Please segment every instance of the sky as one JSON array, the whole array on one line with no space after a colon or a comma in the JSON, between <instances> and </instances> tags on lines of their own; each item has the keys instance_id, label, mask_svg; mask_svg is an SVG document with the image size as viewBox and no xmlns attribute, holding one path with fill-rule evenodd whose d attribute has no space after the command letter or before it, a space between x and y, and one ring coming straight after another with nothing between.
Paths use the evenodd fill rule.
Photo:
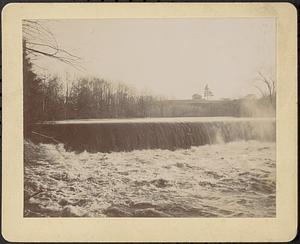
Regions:
<instances>
[{"instance_id":1,"label":"sky","mask_svg":"<svg viewBox=\"0 0 300 244\"><path fill-rule=\"evenodd\" d=\"M203 94L206 83L214 95L214 99L243 97L248 94L259 94L254 84L259 84L257 72L261 72L267 77L275 79L276 69L276 24L274 18L187 18L185 19L125 19L69 20L47 20L40 22L52 32L56 39L60 48L64 49L82 58L81 64L86 69L80 72L71 67L49 59L40 59L36 61L39 66L45 67L48 73L57 73L64 77L87 76L95 76L116 82L122 82L136 88L139 91L167 97L171 99L191 99L192 95L196 93Z\"/></svg>"}]
</instances>

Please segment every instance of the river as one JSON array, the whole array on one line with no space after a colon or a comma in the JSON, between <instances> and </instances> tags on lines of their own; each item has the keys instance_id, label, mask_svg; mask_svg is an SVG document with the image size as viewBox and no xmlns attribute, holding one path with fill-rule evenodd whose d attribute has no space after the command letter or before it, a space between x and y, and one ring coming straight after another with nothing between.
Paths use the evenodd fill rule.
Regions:
<instances>
[{"instance_id":1,"label":"river","mask_svg":"<svg viewBox=\"0 0 300 244\"><path fill-rule=\"evenodd\" d=\"M105 152L94 152L84 149L80 151L71 150L63 144L35 143L25 140L24 145L25 152L24 167L24 217L30 217L231 217L276 217L276 148L275 137L258 137L254 140L247 137L246 128L242 137L229 137L235 140L226 140L223 133L230 133L237 125L241 127L246 124L234 124L227 128L226 119L216 119L212 121L206 118L211 123L220 122L217 126L225 125L226 129L222 129L218 139L202 145L191 145L187 148L175 148L170 149L152 148ZM273 129L262 135L275 134L275 127L270 127ZM184 129L184 120L180 126ZM197 125L200 119L195 119ZM110 119L104 122L110 124ZM197 137L205 135L200 133ZM134 121L135 125L140 122ZM160 126L162 121L157 122Z\"/></svg>"}]
</instances>

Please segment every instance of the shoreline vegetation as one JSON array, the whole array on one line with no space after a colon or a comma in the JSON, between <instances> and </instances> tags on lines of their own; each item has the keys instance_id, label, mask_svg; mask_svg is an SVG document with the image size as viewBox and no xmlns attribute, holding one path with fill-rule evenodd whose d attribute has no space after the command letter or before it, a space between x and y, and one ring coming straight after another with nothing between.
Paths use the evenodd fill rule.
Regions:
<instances>
[{"instance_id":1,"label":"shoreline vegetation","mask_svg":"<svg viewBox=\"0 0 300 244\"><path fill-rule=\"evenodd\" d=\"M249 98L218 100L190 99L191 100L169 100L159 96L137 94L134 89L124 84L116 84L97 78L81 78L71 83L64 89L63 82L56 76L45 80L36 75L32 70L30 61L25 58L25 67L28 66L24 71L24 88L24 119L25 137L30 136L32 126L43 121L54 121L84 119L114 119L137 118L161 118L184 117L275 117L275 111L274 105L270 103L268 97L254 98Z\"/></svg>"},{"instance_id":2,"label":"shoreline vegetation","mask_svg":"<svg viewBox=\"0 0 300 244\"><path fill-rule=\"evenodd\" d=\"M201 99L172 100L159 96L148 94L138 94L135 89L125 84L109 82L99 78L79 78L63 88L63 81L56 76L49 78L39 78L30 68L31 64L27 63L29 69L25 71L24 78L24 82L29 84L24 89L24 114L26 119L30 123L45 121L84 119L132 118L165 117L213 117L218 116L223 117L227 116L238 117L275 117L275 109L273 104L271 104L268 97L262 97L258 98L248 97L237 99L209 100ZM30 77L34 79L28 79ZM25 73L30 73L31 75Z\"/></svg>"}]
</instances>

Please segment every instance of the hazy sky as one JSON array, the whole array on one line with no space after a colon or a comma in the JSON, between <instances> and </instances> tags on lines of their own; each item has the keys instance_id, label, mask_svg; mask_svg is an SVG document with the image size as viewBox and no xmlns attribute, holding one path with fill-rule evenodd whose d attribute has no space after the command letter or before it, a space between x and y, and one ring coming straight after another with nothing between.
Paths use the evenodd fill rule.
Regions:
<instances>
[{"instance_id":1,"label":"hazy sky","mask_svg":"<svg viewBox=\"0 0 300 244\"><path fill-rule=\"evenodd\" d=\"M188 99L195 93L203 93L204 86L208 84L216 99L226 97L237 97L257 92L253 85L258 71L262 71L267 77L275 78L276 50L275 36L276 32L275 18L196 18L194 19L117 19L95 20L50 20L43 22L53 33L61 47L83 58L82 64L86 70L81 75L98 76L113 81L120 81L131 85L140 90L147 90L157 95L164 95L171 98ZM47 66L48 71L53 72L76 74L77 71L65 65L51 61L40 60L40 65Z\"/></svg>"}]
</instances>

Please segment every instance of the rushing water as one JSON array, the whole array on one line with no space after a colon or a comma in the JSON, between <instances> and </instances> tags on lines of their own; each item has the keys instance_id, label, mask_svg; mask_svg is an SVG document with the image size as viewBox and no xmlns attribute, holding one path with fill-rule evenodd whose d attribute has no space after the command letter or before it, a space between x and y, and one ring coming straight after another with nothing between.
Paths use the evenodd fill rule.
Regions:
<instances>
[{"instance_id":1,"label":"rushing water","mask_svg":"<svg viewBox=\"0 0 300 244\"><path fill-rule=\"evenodd\" d=\"M263 117L259 118L255 117L223 117L174 117L140 118L132 118L126 119L128 118L120 119L81 119L71 120L73 119L68 120L52 121L47 121L39 124L113 124L134 123L166 123L189 122L215 122L219 121L224 122L247 121L275 121L275 119L271 117Z\"/></svg>"},{"instance_id":2,"label":"rushing water","mask_svg":"<svg viewBox=\"0 0 300 244\"><path fill-rule=\"evenodd\" d=\"M44 135L35 139L36 144L25 140L24 150L24 216L29 217L276 217L276 164L275 119L223 118L166 118L161 119L105 120L83 120L50 122L36 125L36 133ZM40 143L45 136L65 142L66 146L60 143Z\"/></svg>"},{"instance_id":3,"label":"rushing water","mask_svg":"<svg viewBox=\"0 0 300 244\"><path fill-rule=\"evenodd\" d=\"M131 151L137 149L168 149L172 150L194 146L241 140L275 141L275 120L271 118L239 118L223 117L205 118L170 118L124 119L82 120L75 120L48 122L36 125L35 130L40 134L44 134L53 138L57 141L64 143L69 149L77 151L101 152L122 151ZM35 133L35 142L42 142L45 138Z\"/></svg>"},{"instance_id":4,"label":"rushing water","mask_svg":"<svg viewBox=\"0 0 300 244\"><path fill-rule=\"evenodd\" d=\"M173 151L156 149L152 150L137 150L130 152L96 153L83 152L78 154L74 152L66 152L62 145L57 146L46 144L34 145L30 143L25 143L25 200L25 216L32 217L67 217L74 216L97 217L275 217L275 194L276 190L275 177L275 142L243 141L224 144L208 145Z\"/></svg>"}]
</instances>

